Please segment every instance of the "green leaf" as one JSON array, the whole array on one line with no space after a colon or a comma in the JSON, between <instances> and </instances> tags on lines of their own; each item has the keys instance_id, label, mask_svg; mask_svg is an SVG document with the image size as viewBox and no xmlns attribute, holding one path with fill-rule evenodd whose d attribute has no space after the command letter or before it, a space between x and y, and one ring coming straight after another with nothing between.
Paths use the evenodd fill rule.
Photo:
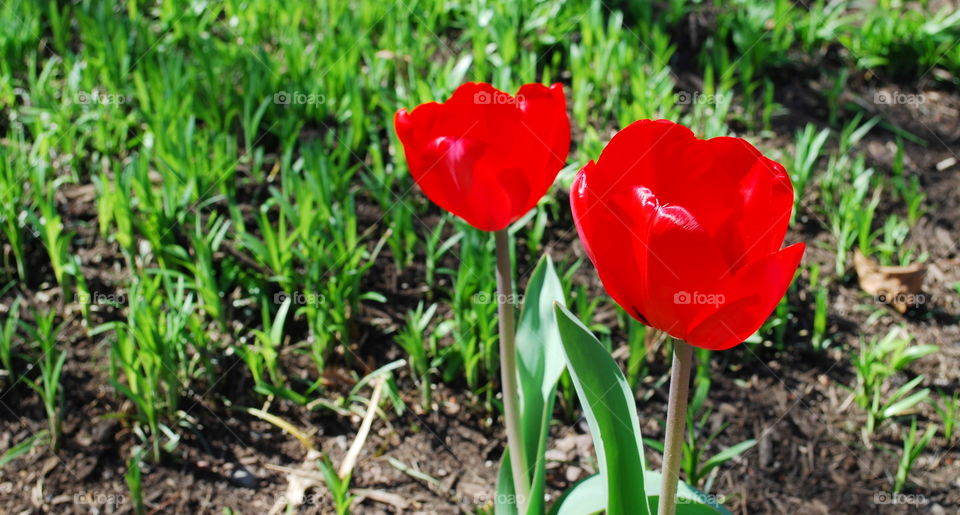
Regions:
<instances>
[{"instance_id":1,"label":"green leaf","mask_svg":"<svg viewBox=\"0 0 960 515\"><path fill-rule=\"evenodd\" d=\"M939 351L939 346L930 344L912 346L903 351L899 358L894 363L894 367L897 371L902 369L912 362Z\"/></svg>"},{"instance_id":2,"label":"green leaf","mask_svg":"<svg viewBox=\"0 0 960 515\"><path fill-rule=\"evenodd\" d=\"M678 481L676 513L680 515L731 515L728 510L716 502L715 496L707 494L694 488L683 481ZM662 475L655 471L645 471L645 480L648 490L655 493L648 497L651 506L656 506L659 501L659 494L662 490Z\"/></svg>"},{"instance_id":3,"label":"green leaf","mask_svg":"<svg viewBox=\"0 0 960 515\"><path fill-rule=\"evenodd\" d=\"M647 438L643 438L643 443L647 446L652 448L658 452L662 454L664 453L664 443L653 439Z\"/></svg>"},{"instance_id":4,"label":"green leaf","mask_svg":"<svg viewBox=\"0 0 960 515\"><path fill-rule=\"evenodd\" d=\"M49 434L46 430L42 430L29 437L9 449L2 455L0 455L0 467L3 467L25 453L44 440Z\"/></svg>"},{"instance_id":5,"label":"green leaf","mask_svg":"<svg viewBox=\"0 0 960 515\"><path fill-rule=\"evenodd\" d=\"M279 308L272 325L270 329L269 337L271 342L275 344L279 343L281 341L283 333L283 326L289 309L291 305L292 300L290 297L286 297Z\"/></svg>"},{"instance_id":6,"label":"green leaf","mask_svg":"<svg viewBox=\"0 0 960 515\"><path fill-rule=\"evenodd\" d=\"M563 306L557 305L556 310L558 324L570 374L589 425L598 460L600 475L607 492L607 513L611 515L628 514L650 514L646 492L641 437L634 399L623 373L603 346L580 321Z\"/></svg>"},{"instance_id":7,"label":"green leaf","mask_svg":"<svg viewBox=\"0 0 960 515\"><path fill-rule=\"evenodd\" d=\"M888 397L887 404L897 402L902 397L911 391L923 381L925 377L923 374L914 378L901 386Z\"/></svg>"},{"instance_id":8,"label":"green leaf","mask_svg":"<svg viewBox=\"0 0 960 515\"><path fill-rule=\"evenodd\" d=\"M539 378L541 382L539 386L543 398L549 398L565 366L561 350L562 346L554 306L555 302L565 305L562 285L549 256L545 255L537 265L528 283L519 320L516 337L519 364L525 367L533 378Z\"/></svg>"},{"instance_id":9,"label":"green leaf","mask_svg":"<svg viewBox=\"0 0 960 515\"><path fill-rule=\"evenodd\" d=\"M534 270L528 283L516 335L520 397L520 426L526 461L534 476L528 479L531 486L527 513L532 514L542 514L545 510L545 454L557 383L565 365L555 311L554 304L564 302L563 288L549 256L543 256Z\"/></svg>"},{"instance_id":10,"label":"green leaf","mask_svg":"<svg viewBox=\"0 0 960 515\"><path fill-rule=\"evenodd\" d=\"M586 515L600 512L606 507L607 491L600 475L596 474L580 481L566 491L551 508L549 515ZM678 483L677 502L677 514L682 515L730 515L730 512L716 502L713 496L704 493L681 481ZM661 488L661 473L653 471L646 471L644 477L648 490L659 493ZM648 497L648 502L655 507L659 500L659 495L655 494Z\"/></svg>"},{"instance_id":11,"label":"green leaf","mask_svg":"<svg viewBox=\"0 0 960 515\"><path fill-rule=\"evenodd\" d=\"M905 351L903 355L911 359L911 361L921 358L939 351L939 346L932 344L924 344L922 345L916 345L909 348Z\"/></svg>"},{"instance_id":12,"label":"green leaf","mask_svg":"<svg viewBox=\"0 0 960 515\"><path fill-rule=\"evenodd\" d=\"M929 397L929 389L924 389L886 408L882 413L884 418L888 418L897 416L905 412L916 405L925 400Z\"/></svg>"},{"instance_id":13,"label":"green leaf","mask_svg":"<svg viewBox=\"0 0 960 515\"><path fill-rule=\"evenodd\" d=\"M571 486L554 504L551 508L549 515L586 515L600 512L606 507L607 491L603 479L598 473L584 479Z\"/></svg>"},{"instance_id":14,"label":"green leaf","mask_svg":"<svg viewBox=\"0 0 960 515\"><path fill-rule=\"evenodd\" d=\"M495 502L495 515L518 515L517 505L515 501L515 494L512 471L510 464L509 454L509 450L505 449L504 453L501 460L496 489Z\"/></svg>"},{"instance_id":15,"label":"green leaf","mask_svg":"<svg viewBox=\"0 0 960 515\"><path fill-rule=\"evenodd\" d=\"M527 511L528 515L538 515L544 513L546 509L545 493L546 487L545 479L546 471L546 447L549 434L549 428L554 406L555 388L550 392L550 396L542 406L543 410L539 417L540 423L540 433L538 437L539 444L535 453L534 472L530 492L530 500Z\"/></svg>"},{"instance_id":16,"label":"green leaf","mask_svg":"<svg viewBox=\"0 0 960 515\"><path fill-rule=\"evenodd\" d=\"M356 393L369 384L378 377L385 374L389 374L390 372L406 365L406 360L403 359L399 359L382 366L371 372L359 380L351 389L351 394Z\"/></svg>"},{"instance_id":17,"label":"green leaf","mask_svg":"<svg viewBox=\"0 0 960 515\"><path fill-rule=\"evenodd\" d=\"M754 439L750 439L727 448L714 455L704 463L700 471L700 477L702 477L712 469L741 454L756 445L757 441Z\"/></svg>"}]
</instances>

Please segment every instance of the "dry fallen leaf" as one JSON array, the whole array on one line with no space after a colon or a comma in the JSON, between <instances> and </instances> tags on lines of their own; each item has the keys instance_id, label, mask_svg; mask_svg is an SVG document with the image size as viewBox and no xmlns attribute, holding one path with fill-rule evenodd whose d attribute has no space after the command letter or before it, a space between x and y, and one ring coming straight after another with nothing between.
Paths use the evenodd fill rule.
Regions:
<instances>
[{"instance_id":1,"label":"dry fallen leaf","mask_svg":"<svg viewBox=\"0 0 960 515\"><path fill-rule=\"evenodd\" d=\"M881 266L874 260L865 256L858 249L854 255L854 263L860 286L865 292L875 296L879 301L891 304L899 313L905 313L910 306L918 305L923 303L922 287L926 269L925 265L917 263L907 266Z\"/></svg>"}]
</instances>

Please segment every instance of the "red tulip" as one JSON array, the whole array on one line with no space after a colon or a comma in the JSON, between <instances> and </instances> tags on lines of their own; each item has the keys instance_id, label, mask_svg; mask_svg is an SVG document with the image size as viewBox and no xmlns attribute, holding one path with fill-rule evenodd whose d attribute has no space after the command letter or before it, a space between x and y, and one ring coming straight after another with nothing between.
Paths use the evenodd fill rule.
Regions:
<instances>
[{"instance_id":1,"label":"red tulip","mask_svg":"<svg viewBox=\"0 0 960 515\"><path fill-rule=\"evenodd\" d=\"M460 86L446 103L424 103L410 112L400 108L395 117L395 128L403 147L411 175L426 195L439 206L462 218L478 229L496 231L504 228L533 208L550 187L566 160L570 143L570 131L562 85L558 83L548 88L539 84L525 84L514 97L483 83L467 83Z\"/></svg>"},{"instance_id":2,"label":"red tulip","mask_svg":"<svg viewBox=\"0 0 960 515\"><path fill-rule=\"evenodd\" d=\"M614 135L596 163L591 161L578 172L571 193L572 210L580 238L605 287L612 298L637 320L701 348L720 350L734 347L756 331L783 297L805 250L802 243L781 250L793 205L793 188L783 166L765 157L745 140L729 137L698 140L688 128L666 120L640 120Z\"/></svg>"}]
</instances>

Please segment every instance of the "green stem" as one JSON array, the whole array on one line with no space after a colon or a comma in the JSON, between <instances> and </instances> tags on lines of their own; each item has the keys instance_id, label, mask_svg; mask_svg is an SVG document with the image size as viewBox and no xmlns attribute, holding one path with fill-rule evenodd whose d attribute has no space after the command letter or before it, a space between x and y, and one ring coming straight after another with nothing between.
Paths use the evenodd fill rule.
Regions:
<instances>
[{"instance_id":1,"label":"green stem","mask_svg":"<svg viewBox=\"0 0 960 515\"><path fill-rule=\"evenodd\" d=\"M690 345L680 340L675 340L668 405L668 411L662 473L662 490L659 501L658 515L674 515L676 511L676 497L686 417L690 374L692 358L692 349Z\"/></svg>"},{"instance_id":2,"label":"green stem","mask_svg":"<svg viewBox=\"0 0 960 515\"><path fill-rule=\"evenodd\" d=\"M514 306L508 230L504 229L495 233L497 273L497 301L499 324L502 393L507 437L518 513L525 515L529 499L528 471L525 454L520 437L519 414L517 403L519 397L515 335Z\"/></svg>"}]
</instances>

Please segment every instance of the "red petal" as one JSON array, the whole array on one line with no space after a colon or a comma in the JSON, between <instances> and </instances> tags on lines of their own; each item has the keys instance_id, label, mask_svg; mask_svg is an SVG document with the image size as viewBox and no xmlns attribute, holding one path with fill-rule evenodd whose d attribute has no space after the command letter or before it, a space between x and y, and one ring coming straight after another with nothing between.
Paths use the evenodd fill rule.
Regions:
<instances>
[{"instance_id":1,"label":"red petal","mask_svg":"<svg viewBox=\"0 0 960 515\"><path fill-rule=\"evenodd\" d=\"M645 284L644 269L639 265L641 257L637 253L637 246L625 244L630 241L630 226L615 217L612 210L599 201L598 196L591 185L595 175L596 165L592 160L579 171L571 188L571 210L581 240L589 257L595 266L609 295L633 316L642 322L649 324L642 313L646 306L636 304L643 298L638 293L641 286ZM637 231L645 231L650 226L631 217L630 222ZM640 211L635 218L641 218L644 213Z\"/></svg>"},{"instance_id":2,"label":"red petal","mask_svg":"<svg viewBox=\"0 0 960 515\"><path fill-rule=\"evenodd\" d=\"M413 178L430 199L476 227L486 230L499 230L531 209L547 191L565 161L569 144L569 126L561 87L526 86L520 90L525 96L518 99L483 83L466 83L459 87L446 103L425 103L409 113L403 110L397 113L395 124Z\"/></svg>"},{"instance_id":3,"label":"red petal","mask_svg":"<svg viewBox=\"0 0 960 515\"><path fill-rule=\"evenodd\" d=\"M684 126L665 120L641 120L631 124L616 134L604 149L597 163L597 169L594 175L594 186L601 196L618 186L641 185L646 186L657 193L662 183L676 182L677 176L676 160L683 148L696 140L692 132Z\"/></svg>"},{"instance_id":4,"label":"red petal","mask_svg":"<svg viewBox=\"0 0 960 515\"><path fill-rule=\"evenodd\" d=\"M648 215L651 219L650 229L645 241L638 242L645 251L645 259L640 263L648 279L642 300L638 304L646 304L646 315L652 324L678 338L684 337L691 328L690 322L713 308L708 302L719 290L717 283L724 263L715 243L698 219L682 206L660 206ZM707 299L700 303L699 298Z\"/></svg>"},{"instance_id":5,"label":"red petal","mask_svg":"<svg viewBox=\"0 0 960 515\"><path fill-rule=\"evenodd\" d=\"M529 186L529 196L523 204L526 208L519 211L521 215L535 206L543 194L547 192L565 163L570 149L570 128L562 85L558 83L548 88L538 84L527 84L521 87L516 96L518 108L521 112L521 130L519 139L524 142L519 154L515 159L524 160Z\"/></svg>"},{"instance_id":6,"label":"red petal","mask_svg":"<svg viewBox=\"0 0 960 515\"><path fill-rule=\"evenodd\" d=\"M725 350L738 344L758 330L782 298L794 276L803 254L805 247L803 243L798 243L745 266L725 287L724 293L727 297L723 306L700 323L687 335L687 342L698 347L714 350Z\"/></svg>"},{"instance_id":7,"label":"red petal","mask_svg":"<svg viewBox=\"0 0 960 515\"><path fill-rule=\"evenodd\" d=\"M668 121L643 121L633 123L613 137L596 164L590 163L579 172L570 196L574 217L584 245L610 295L638 320L704 346L734 345L726 341L710 342L725 325L735 329L729 339L743 338L755 331L783 295L802 253L802 247L780 251L794 197L785 170L744 140L733 138L696 139L688 129ZM774 263L795 258L784 273Z\"/></svg>"},{"instance_id":8,"label":"red petal","mask_svg":"<svg viewBox=\"0 0 960 515\"><path fill-rule=\"evenodd\" d=\"M723 249L730 268L737 269L754 256L763 256L780 248L785 234L793 201L792 186L782 166L766 158L753 146L740 138L720 137L707 140L700 140L686 148L682 156L678 156L678 167L685 173L675 174L672 181L663 180L657 192L663 202L682 205L688 208L714 237L726 241Z\"/></svg>"},{"instance_id":9,"label":"red petal","mask_svg":"<svg viewBox=\"0 0 960 515\"><path fill-rule=\"evenodd\" d=\"M714 248L714 244L695 218L681 206L663 206L648 188L637 186L630 190L621 189L601 200L597 191L587 185L595 176L595 166L590 162L578 175L571 193L571 204L581 239L608 293L637 320L682 338L689 329L688 320L703 318L700 314L711 307L698 303L676 301L679 297L718 291L717 279L723 270L724 262Z\"/></svg>"}]
</instances>

